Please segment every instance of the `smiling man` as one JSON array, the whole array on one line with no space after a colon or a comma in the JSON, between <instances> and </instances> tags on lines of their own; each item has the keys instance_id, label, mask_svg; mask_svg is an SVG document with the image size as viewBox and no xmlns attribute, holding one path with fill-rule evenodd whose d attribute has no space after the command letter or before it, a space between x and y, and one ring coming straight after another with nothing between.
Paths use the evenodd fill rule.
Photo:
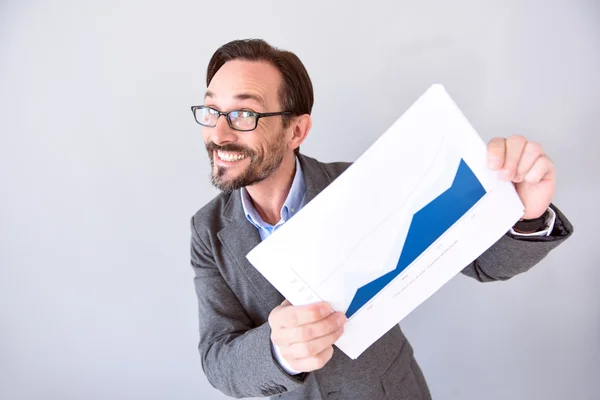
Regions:
<instances>
[{"instance_id":1,"label":"smiling man","mask_svg":"<svg viewBox=\"0 0 600 400\"><path fill-rule=\"evenodd\" d=\"M199 348L204 372L212 385L226 394L236 397L271 396L284 399L366 399L431 399L426 381L399 326L392 329L354 361L332 346L343 333L345 316L324 303L298 307L290 305L281 295L245 258L247 253L291 218L348 167L349 163L323 163L299 153L299 148L312 127L313 88L308 74L300 60L291 52L278 50L261 40L241 40L224 44L212 57L207 68L207 89L203 105L193 106L192 111L202 130L212 169L211 182L223 192L192 216L191 261L199 307L200 331ZM560 211L551 204L556 182L554 165L540 145L518 136L490 140L488 151L489 167L500 171L503 178L513 182L525 207L524 219L480 257L461 272L482 282L505 280L530 269L572 233L572 226Z\"/></svg>"}]
</instances>

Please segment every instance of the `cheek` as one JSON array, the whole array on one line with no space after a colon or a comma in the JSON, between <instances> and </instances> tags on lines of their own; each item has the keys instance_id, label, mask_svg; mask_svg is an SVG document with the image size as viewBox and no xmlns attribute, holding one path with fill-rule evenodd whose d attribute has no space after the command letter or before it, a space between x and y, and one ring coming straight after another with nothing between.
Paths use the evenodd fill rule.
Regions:
<instances>
[{"instance_id":1,"label":"cheek","mask_svg":"<svg viewBox=\"0 0 600 400\"><path fill-rule=\"evenodd\" d=\"M266 132L257 129L250 134L244 137L240 143L244 146L258 153L264 153L268 143L268 137Z\"/></svg>"},{"instance_id":2,"label":"cheek","mask_svg":"<svg viewBox=\"0 0 600 400\"><path fill-rule=\"evenodd\" d=\"M278 146L287 139L285 136L286 132L279 126L269 126L262 129L256 131L259 133L261 147L265 150L271 148Z\"/></svg>"}]
</instances>

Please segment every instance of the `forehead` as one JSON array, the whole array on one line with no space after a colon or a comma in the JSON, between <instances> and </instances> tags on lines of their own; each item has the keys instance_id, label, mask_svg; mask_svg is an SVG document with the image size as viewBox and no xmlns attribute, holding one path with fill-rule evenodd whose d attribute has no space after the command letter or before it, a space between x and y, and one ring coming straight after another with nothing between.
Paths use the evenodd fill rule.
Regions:
<instances>
[{"instance_id":1,"label":"forehead","mask_svg":"<svg viewBox=\"0 0 600 400\"><path fill-rule=\"evenodd\" d=\"M252 101L252 97L260 97L264 102L263 106L267 107L278 104L278 91L282 80L280 71L268 62L258 61L234 60L226 63L220 68L214 76L207 90L207 97L211 97L214 101L220 101L243 100L248 99Z\"/></svg>"}]
</instances>

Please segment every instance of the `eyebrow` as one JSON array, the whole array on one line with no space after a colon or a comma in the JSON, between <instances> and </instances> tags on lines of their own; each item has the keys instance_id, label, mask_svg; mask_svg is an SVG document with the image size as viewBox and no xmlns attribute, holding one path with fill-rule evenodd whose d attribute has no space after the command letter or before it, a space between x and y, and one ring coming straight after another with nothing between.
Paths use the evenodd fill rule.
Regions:
<instances>
[{"instance_id":1,"label":"eyebrow","mask_svg":"<svg viewBox=\"0 0 600 400\"><path fill-rule=\"evenodd\" d=\"M258 95L249 93L240 93L233 96L237 100L253 100L259 103L261 106L266 107L266 105L264 99ZM213 98L215 97L214 93L209 90L207 90L205 94L205 99L208 98Z\"/></svg>"}]
</instances>

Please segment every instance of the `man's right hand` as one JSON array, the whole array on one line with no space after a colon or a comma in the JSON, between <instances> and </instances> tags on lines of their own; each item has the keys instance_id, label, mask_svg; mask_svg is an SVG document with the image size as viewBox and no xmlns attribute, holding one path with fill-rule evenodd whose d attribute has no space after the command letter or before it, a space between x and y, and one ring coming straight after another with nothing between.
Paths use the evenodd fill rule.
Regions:
<instances>
[{"instance_id":1,"label":"man's right hand","mask_svg":"<svg viewBox=\"0 0 600 400\"><path fill-rule=\"evenodd\" d=\"M292 306L287 300L271 311L268 319L271 329L271 340L279 348L280 354L294 370L302 372L310 372L322 368L333 356L333 345L343 333L343 327L347 319L343 312L333 312L330 306L326 303L322 302L304 306Z\"/></svg>"}]
</instances>

